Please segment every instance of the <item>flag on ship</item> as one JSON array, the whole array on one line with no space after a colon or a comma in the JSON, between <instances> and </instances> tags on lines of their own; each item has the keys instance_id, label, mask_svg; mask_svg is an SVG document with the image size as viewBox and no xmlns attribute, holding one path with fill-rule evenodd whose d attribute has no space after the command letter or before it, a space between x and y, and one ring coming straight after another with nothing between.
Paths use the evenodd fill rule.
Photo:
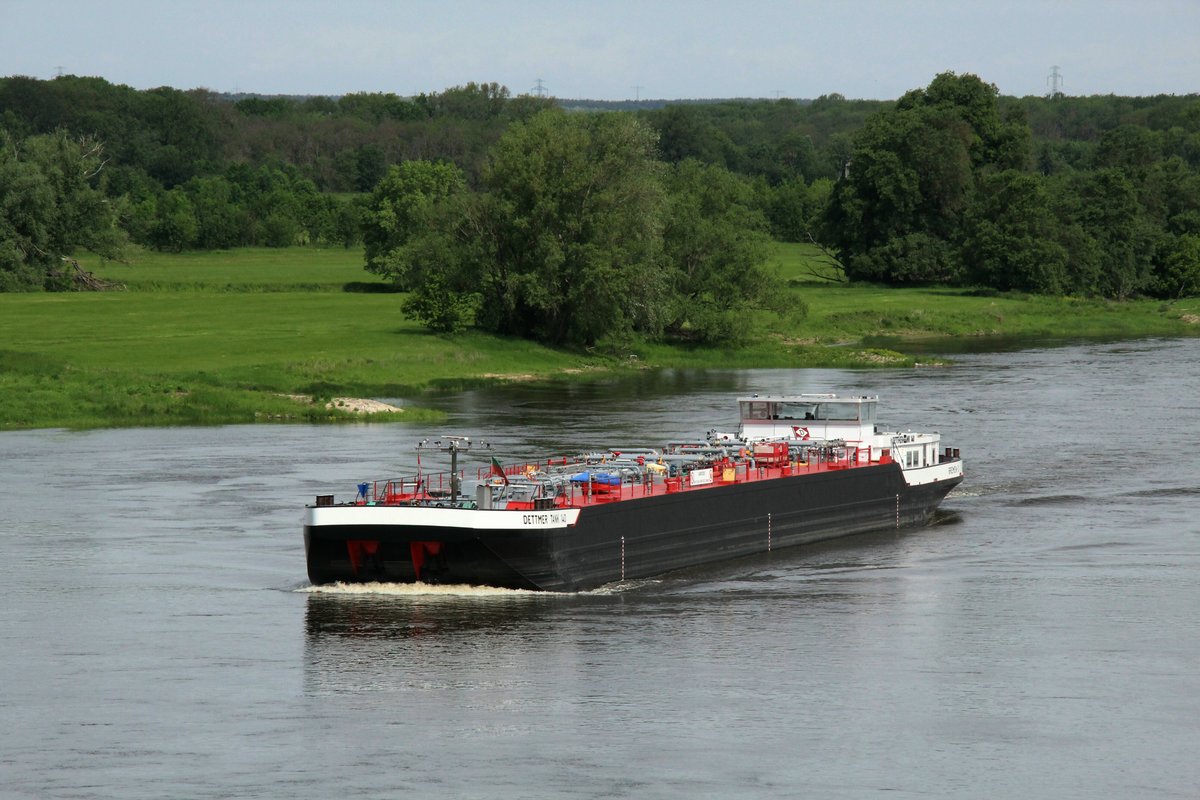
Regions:
<instances>
[{"instance_id":1,"label":"flag on ship","mask_svg":"<svg viewBox=\"0 0 1200 800\"><path fill-rule=\"evenodd\" d=\"M501 478L506 486L508 483L508 479L499 461L493 456L491 459L491 474Z\"/></svg>"}]
</instances>

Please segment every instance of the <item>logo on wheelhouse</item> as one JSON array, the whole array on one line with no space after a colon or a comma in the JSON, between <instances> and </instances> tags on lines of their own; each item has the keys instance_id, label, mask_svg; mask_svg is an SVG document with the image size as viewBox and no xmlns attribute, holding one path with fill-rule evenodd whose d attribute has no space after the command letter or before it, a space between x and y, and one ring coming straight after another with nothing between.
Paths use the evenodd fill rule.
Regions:
<instances>
[{"instance_id":1,"label":"logo on wheelhouse","mask_svg":"<svg viewBox=\"0 0 1200 800\"><path fill-rule=\"evenodd\" d=\"M793 434L795 439L806 441L811 438L809 428L805 426L792 426Z\"/></svg>"}]
</instances>

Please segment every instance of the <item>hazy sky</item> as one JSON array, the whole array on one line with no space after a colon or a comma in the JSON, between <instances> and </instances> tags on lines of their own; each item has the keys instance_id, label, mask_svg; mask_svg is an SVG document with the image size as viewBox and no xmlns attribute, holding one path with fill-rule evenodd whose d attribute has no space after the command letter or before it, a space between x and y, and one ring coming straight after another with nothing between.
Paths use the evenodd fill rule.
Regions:
<instances>
[{"instance_id":1,"label":"hazy sky","mask_svg":"<svg viewBox=\"0 0 1200 800\"><path fill-rule=\"evenodd\" d=\"M1044 94L1052 66L1059 66L1066 95L1200 93L1200 0L891 0L761 2L713 0L501 0L483 1L381 0L0 0L0 74L49 78L59 73L96 76L142 89L160 86L281 94L331 94L384 91L405 95L441 90L470 81L502 83L515 94L533 91L539 79L552 96L590 99L756 97L812 98L835 91L851 98L890 99L928 84L939 71L973 72L1008 95Z\"/></svg>"}]
</instances>

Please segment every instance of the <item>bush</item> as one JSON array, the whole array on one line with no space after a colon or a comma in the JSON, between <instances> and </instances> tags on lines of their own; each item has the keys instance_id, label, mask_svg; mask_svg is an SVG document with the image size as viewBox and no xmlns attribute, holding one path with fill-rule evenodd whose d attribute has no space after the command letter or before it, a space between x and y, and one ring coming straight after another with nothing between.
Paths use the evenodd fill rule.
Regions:
<instances>
[{"instance_id":1,"label":"bush","mask_svg":"<svg viewBox=\"0 0 1200 800\"><path fill-rule=\"evenodd\" d=\"M282 214L272 213L266 218L263 227L264 244L269 247L289 247L296 243L299 227L295 220Z\"/></svg>"}]
</instances>

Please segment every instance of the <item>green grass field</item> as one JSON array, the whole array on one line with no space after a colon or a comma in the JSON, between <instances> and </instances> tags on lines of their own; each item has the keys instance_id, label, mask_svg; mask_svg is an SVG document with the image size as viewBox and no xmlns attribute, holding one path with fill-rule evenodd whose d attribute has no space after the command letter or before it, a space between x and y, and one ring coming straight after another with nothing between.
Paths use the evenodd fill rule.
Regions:
<instances>
[{"instance_id":1,"label":"green grass field","mask_svg":"<svg viewBox=\"0 0 1200 800\"><path fill-rule=\"evenodd\" d=\"M288 291L344 291L347 285L357 288L386 287L386 282L363 269L363 253L361 249L295 247L291 248L239 248L225 251L191 252L175 254L144 250L135 250L128 264L109 262L86 266L101 277L122 283L131 291L187 290L253 292Z\"/></svg>"},{"instance_id":2,"label":"green grass field","mask_svg":"<svg viewBox=\"0 0 1200 800\"><path fill-rule=\"evenodd\" d=\"M866 337L1057 337L1179 335L1198 332L1200 299L1173 304L1152 302L1112 303L1055 298L972 296L957 290L853 287L812 277L815 248L779 244L774 260L781 291L809 312L783 317L763 310L751 321L755 333L746 344L717 349L644 344L620 355L575 352L471 332L453 337L432 335L400 313L401 295L379 292L383 282L361 269L362 251L300 248L171 255L141 252L128 264L82 263L99 276L126 284L124 292L0 295L0 429L230 423L273 420L314 421L348 419L349 413L291 399L285 395L403 397L431 386L555 376L585 376L611 370L663 366L906 366L917 358L859 345ZM411 409L389 418L429 422L431 412Z\"/></svg>"},{"instance_id":3,"label":"green grass field","mask_svg":"<svg viewBox=\"0 0 1200 800\"><path fill-rule=\"evenodd\" d=\"M976 293L954 288L890 288L848 284L813 277L830 271L817 247L779 243L773 261L787 292L804 301L810 312L801 322L783 327L765 315L759 322L763 329L778 335L825 344L855 342L871 337L893 337L913 339L1005 337L1010 338L1046 339L1192 335L1200 333L1200 298L1189 298L1176 303L1146 300L1125 302L1019 294Z\"/></svg>"}]
</instances>

